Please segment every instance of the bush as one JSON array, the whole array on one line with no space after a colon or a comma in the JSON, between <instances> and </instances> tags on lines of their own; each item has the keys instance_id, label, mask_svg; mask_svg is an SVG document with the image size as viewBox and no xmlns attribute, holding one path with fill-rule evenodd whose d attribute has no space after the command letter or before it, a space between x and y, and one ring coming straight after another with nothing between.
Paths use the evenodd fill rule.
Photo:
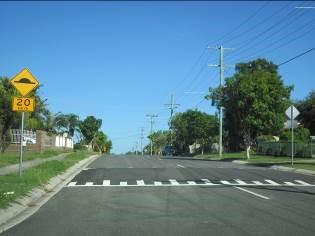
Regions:
<instances>
[{"instance_id":1,"label":"bush","mask_svg":"<svg viewBox=\"0 0 315 236\"><path fill-rule=\"evenodd\" d=\"M296 141L309 142L310 138L310 131L308 129L304 128L296 128L298 129L294 129L294 140ZM280 138L280 140L287 141L291 141L291 130L285 130L281 133Z\"/></svg>"},{"instance_id":2,"label":"bush","mask_svg":"<svg viewBox=\"0 0 315 236\"><path fill-rule=\"evenodd\" d=\"M76 145L75 143L73 149L74 147L74 151L82 151L87 150L87 149L86 145L84 145L80 143L76 143Z\"/></svg>"}]
</instances>

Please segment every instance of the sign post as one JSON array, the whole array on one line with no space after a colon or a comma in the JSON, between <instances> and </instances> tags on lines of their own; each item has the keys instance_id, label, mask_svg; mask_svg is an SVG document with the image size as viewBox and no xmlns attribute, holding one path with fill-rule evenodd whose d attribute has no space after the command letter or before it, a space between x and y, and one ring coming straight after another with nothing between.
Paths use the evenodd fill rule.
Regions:
<instances>
[{"instance_id":1,"label":"sign post","mask_svg":"<svg viewBox=\"0 0 315 236\"><path fill-rule=\"evenodd\" d=\"M24 128L24 118L25 112L32 112L34 111L35 103L35 99L30 97L24 97L27 95L36 88L38 87L39 83L33 75L25 68L9 81L18 91L23 97L14 97L12 101L12 110L15 111L21 111L21 128L20 145L20 149L19 172L19 176L22 176L23 168L23 146L24 140L23 136Z\"/></svg>"},{"instance_id":2,"label":"sign post","mask_svg":"<svg viewBox=\"0 0 315 236\"><path fill-rule=\"evenodd\" d=\"M287 128L291 128L291 164L293 167L294 161L294 128L298 127L297 126L297 123L294 119L299 115L299 111L292 105L286 110L286 114L290 119L290 123L288 122L286 122L286 129ZM290 125L290 127L287 127L288 125L289 123Z\"/></svg>"},{"instance_id":3,"label":"sign post","mask_svg":"<svg viewBox=\"0 0 315 236\"><path fill-rule=\"evenodd\" d=\"M21 125L21 129L20 144L20 154L19 169L19 176L22 176L22 170L23 166L22 168L23 152L23 139L24 123L24 112L22 112Z\"/></svg>"}]
</instances>

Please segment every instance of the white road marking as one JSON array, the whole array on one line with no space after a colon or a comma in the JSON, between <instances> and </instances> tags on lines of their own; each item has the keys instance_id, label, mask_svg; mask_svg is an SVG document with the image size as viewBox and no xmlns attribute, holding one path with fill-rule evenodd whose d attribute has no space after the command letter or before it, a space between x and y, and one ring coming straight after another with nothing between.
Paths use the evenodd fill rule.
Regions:
<instances>
[{"instance_id":1,"label":"white road marking","mask_svg":"<svg viewBox=\"0 0 315 236\"><path fill-rule=\"evenodd\" d=\"M174 179L169 179L169 182L173 185L179 185L179 183Z\"/></svg>"},{"instance_id":2,"label":"white road marking","mask_svg":"<svg viewBox=\"0 0 315 236\"><path fill-rule=\"evenodd\" d=\"M137 181L137 185L145 185L144 181L142 180L137 180L136 183Z\"/></svg>"},{"instance_id":3,"label":"white road marking","mask_svg":"<svg viewBox=\"0 0 315 236\"><path fill-rule=\"evenodd\" d=\"M261 198L264 199L268 200L271 199L267 197L260 194L258 194L254 192L248 190L240 187L235 186L233 187L242 191L246 192Z\"/></svg>"},{"instance_id":4,"label":"white road marking","mask_svg":"<svg viewBox=\"0 0 315 236\"><path fill-rule=\"evenodd\" d=\"M110 185L110 180L103 180L103 184L101 185L106 186L110 186L111 184Z\"/></svg>"},{"instance_id":5,"label":"white road marking","mask_svg":"<svg viewBox=\"0 0 315 236\"><path fill-rule=\"evenodd\" d=\"M178 167L185 168L185 166L178 164L177 165Z\"/></svg>"},{"instance_id":6,"label":"white road marking","mask_svg":"<svg viewBox=\"0 0 315 236\"><path fill-rule=\"evenodd\" d=\"M280 185L276 182L271 180L266 179L265 181L273 185Z\"/></svg>"},{"instance_id":7,"label":"white road marking","mask_svg":"<svg viewBox=\"0 0 315 236\"><path fill-rule=\"evenodd\" d=\"M239 184L243 185L247 185L247 183L239 179L235 179L235 181Z\"/></svg>"},{"instance_id":8,"label":"white road marking","mask_svg":"<svg viewBox=\"0 0 315 236\"><path fill-rule=\"evenodd\" d=\"M275 181L269 180L265 180L267 183L262 182L258 181L249 181L247 184L246 182L239 179L235 179L235 182L228 181L224 180L221 180L220 183L213 183L208 179L201 179L202 183L198 183L195 181L185 181L185 183L180 183L175 179L169 179L169 183L167 182L163 183L160 181L156 181L155 180L153 184L145 184L144 180L136 180L136 184L129 184L129 186L127 181L123 181L118 184L120 185L111 185L111 180L103 180L103 181L102 185L96 184L92 182L87 182L84 184L78 185L77 182L70 182L67 186L67 187L71 187L94 186L100 186L113 187L126 186L130 187L137 186L147 186L145 187L152 186L195 186L214 185L218 185L241 186L272 186L279 187L292 186L296 186L315 187L315 184L310 184L306 182L299 180L293 180L296 182L290 182L276 183Z\"/></svg>"},{"instance_id":9,"label":"white road marking","mask_svg":"<svg viewBox=\"0 0 315 236\"><path fill-rule=\"evenodd\" d=\"M308 183L300 180L293 180L296 182L306 186L310 186L311 184Z\"/></svg>"}]
</instances>

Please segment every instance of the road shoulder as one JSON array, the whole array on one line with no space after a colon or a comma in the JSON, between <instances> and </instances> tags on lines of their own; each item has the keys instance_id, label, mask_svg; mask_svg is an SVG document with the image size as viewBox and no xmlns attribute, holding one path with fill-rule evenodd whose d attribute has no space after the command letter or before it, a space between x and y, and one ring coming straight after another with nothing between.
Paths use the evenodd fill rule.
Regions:
<instances>
[{"instance_id":1,"label":"road shoulder","mask_svg":"<svg viewBox=\"0 0 315 236\"><path fill-rule=\"evenodd\" d=\"M99 157L99 155L93 155L80 161L68 169L63 174L55 176L49 180L47 184L42 187L38 187L33 189L28 195L17 199L15 203L11 204L10 207L4 209L0 209L0 233L1 233L18 224L33 214L52 197L62 189L65 185L68 182L84 168Z\"/></svg>"}]
</instances>

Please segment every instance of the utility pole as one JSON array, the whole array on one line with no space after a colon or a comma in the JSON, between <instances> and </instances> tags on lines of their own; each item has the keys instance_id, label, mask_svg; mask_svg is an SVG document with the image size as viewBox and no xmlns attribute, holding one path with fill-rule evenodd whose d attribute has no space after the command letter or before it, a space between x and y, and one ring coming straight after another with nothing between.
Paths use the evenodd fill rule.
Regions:
<instances>
[{"instance_id":1,"label":"utility pole","mask_svg":"<svg viewBox=\"0 0 315 236\"><path fill-rule=\"evenodd\" d=\"M163 104L168 107L167 108L168 110L169 108L171 112L170 115L170 120L171 120L175 109L177 109L180 104L176 104L174 100L174 95L172 92L171 97L171 103L169 104Z\"/></svg>"},{"instance_id":2,"label":"utility pole","mask_svg":"<svg viewBox=\"0 0 315 236\"><path fill-rule=\"evenodd\" d=\"M224 73L224 67L227 67L227 65L224 65L223 58L224 50L233 50L233 48L225 48L222 46L218 47L207 47L210 49L220 50L220 54L219 65L210 65L208 66L215 67L219 67L220 71L220 89L223 85ZM219 155L221 158L222 154L222 149L223 151L222 144L223 125L223 108L224 107L220 106L219 111L219 120L220 124L219 127Z\"/></svg>"},{"instance_id":3,"label":"utility pole","mask_svg":"<svg viewBox=\"0 0 315 236\"><path fill-rule=\"evenodd\" d=\"M163 104L168 108L166 109L170 109L170 116L169 123L169 127L171 134L171 143L172 145L173 130L171 124L172 117L174 112L174 110L178 108L180 104L176 104L174 100L174 95L175 94L171 93L171 103L167 104Z\"/></svg>"},{"instance_id":4,"label":"utility pole","mask_svg":"<svg viewBox=\"0 0 315 236\"><path fill-rule=\"evenodd\" d=\"M150 128L151 126L150 130L150 134L151 136L153 132L152 127L153 129L153 119L159 116L155 114L148 114L145 116L150 117ZM151 140L150 138L150 154L152 157L153 147L152 138Z\"/></svg>"},{"instance_id":5,"label":"utility pole","mask_svg":"<svg viewBox=\"0 0 315 236\"><path fill-rule=\"evenodd\" d=\"M143 142L144 136L143 131L144 133L144 127L141 127L141 135L140 140L141 138L140 146L141 150L141 154L143 157Z\"/></svg>"}]
</instances>

